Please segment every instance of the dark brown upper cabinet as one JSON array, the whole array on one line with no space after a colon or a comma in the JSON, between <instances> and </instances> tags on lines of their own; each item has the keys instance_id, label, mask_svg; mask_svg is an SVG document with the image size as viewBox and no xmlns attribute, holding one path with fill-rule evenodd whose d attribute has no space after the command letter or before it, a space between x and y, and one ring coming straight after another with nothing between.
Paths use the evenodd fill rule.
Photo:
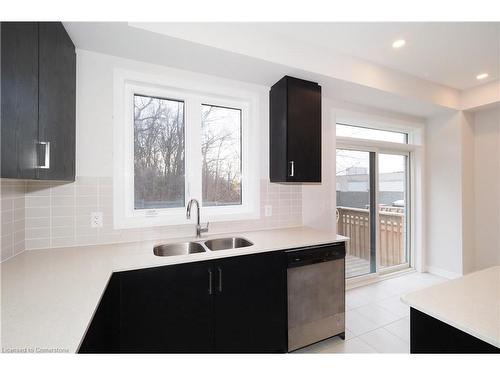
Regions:
<instances>
[{"instance_id":1,"label":"dark brown upper cabinet","mask_svg":"<svg viewBox=\"0 0 500 375\"><path fill-rule=\"evenodd\" d=\"M76 96L76 61L75 48L61 22L1 22L1 87L2 91L1 102L1 177L6 178L75 181L75 118Z\"/></svg>"},{"instance_id":2,"label":"dark brown upper cabinet","mask_svg":"<svg viewBox=\"0 0 500 375\"><path fill-rule=\"evenodd\" d=\"M321 87L317 83L286 76L271 87L270 94L270 182L321 182Z\"/></svg>"}]
</instances>

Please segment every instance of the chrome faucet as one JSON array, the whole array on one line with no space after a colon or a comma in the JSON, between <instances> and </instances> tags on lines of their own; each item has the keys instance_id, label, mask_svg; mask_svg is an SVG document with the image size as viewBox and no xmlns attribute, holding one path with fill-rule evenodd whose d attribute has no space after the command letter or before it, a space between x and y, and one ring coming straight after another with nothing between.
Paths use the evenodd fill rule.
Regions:
<instances>
[{"instance_id":1,"label":"chrome faucet","mask_svg":"<svg viewBox=\"0 0 500 375\"><path fill-rule=\"evenodd\" d=\"M201 237L201 233L208 232L209 226L209 222L206 223L206 226L202 227L200 224L200 206L199 202L195 199L191 199L188 204L187 207L186 218L189 220L191 217L191 208L193 203L196 204L197 210L197 218L196 231L196 235L199 239Z\"/></svg>"}]
</instances>

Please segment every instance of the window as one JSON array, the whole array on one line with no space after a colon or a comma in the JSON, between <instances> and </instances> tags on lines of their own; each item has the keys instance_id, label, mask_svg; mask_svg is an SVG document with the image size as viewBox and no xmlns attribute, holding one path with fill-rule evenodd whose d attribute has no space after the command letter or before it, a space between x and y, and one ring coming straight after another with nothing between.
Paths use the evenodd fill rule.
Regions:
<instances>
[{"instance_id":1,"label":"window","mask_svg":"<svg viewBox=\"0 0 500 375\"><path fill-rule=\"evenodd\" d=\"M342 137L348 137L362 139L400 143L404 144L408 143L408 136L406 133L376 129L349 125L337 123L336 126L336 135Z\"/></svg>"},{"instance_id":2,"label":"window","mask_svg":"<svg viewBox=\"0 0 500 375\"><path fill-rule=\"evenodd\" d=\"M184 130L184 102L180 101L134 94L134 209L152 209L157 208L180 207L184 206L185 198L185 152L184 141L185 137Z\"/></svg>"},{"instance_id":3,"label":"window","mask_svg":"<svg viewBox=\"0 0 500 375\"><path fill-rule=\"evenodd\" d=\"M227 108L203 104L202 109L202 199L202 206L240 205L242 201L241 176L241 109Z\"/></svg>"},{"instance_id":4,"label":"window","mask_svg":"<svg viewBox=\"0 0 500 375\"><path fill-rule=\"evenodd\" d=\"M258 111L258 104L265 99L264 94L221 86L215 86L212 81L206 84L198 80L181 80L175 75L168 80L175 83L175 87L161 84L164 78L149 78L145 80L127 77L130 73L125 71L115 76L115 95L117 99L114 111L114 222L115 228L126 228L189 223L185 210L189 199L197 199L203 207L203 221L217 221L251 219L260 218L259 129L261 115Z\"/></svg>"}]
</instances>

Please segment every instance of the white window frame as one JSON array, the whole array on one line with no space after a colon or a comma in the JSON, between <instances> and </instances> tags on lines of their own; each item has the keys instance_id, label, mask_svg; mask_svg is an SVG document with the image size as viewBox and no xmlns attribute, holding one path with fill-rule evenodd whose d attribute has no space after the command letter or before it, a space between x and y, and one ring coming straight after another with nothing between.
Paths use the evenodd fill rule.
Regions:
<instances>
[{"instance_id":1,"label":"white window frame","mask_svg":"<svg viewBox=\"0 0 500 375\"><path fill-rule=\"evenodd\" d=\"M241 173L242 201L241 205L202 207L203 220L214 222L250 219L258 219L260 215L259 134L258 120L259 110L259 99L257 94L250 91L237 90L230 86L201 81L198 75L191 76L185 73L184 77L172 76L154 76L116 69L114 76L114 205L114 225L115 229L187 224L193 221L186 219L186 204L192 197L202 203L201 122L201 114L202 104L232 108L241 110ZM184 101L185 141L185 201L183 207L135 210L134 205L134 148L133 144L134 108L134 94Z\"/></svg>"}]
</instances>

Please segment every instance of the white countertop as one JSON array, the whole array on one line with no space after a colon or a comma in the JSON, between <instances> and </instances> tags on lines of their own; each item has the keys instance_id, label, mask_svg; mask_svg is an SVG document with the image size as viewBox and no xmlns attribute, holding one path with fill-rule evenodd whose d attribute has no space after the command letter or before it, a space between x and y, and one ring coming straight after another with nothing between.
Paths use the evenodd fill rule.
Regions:
<instances>
[{"instance_id":1,"label":"white countertop","mask_svg":"<svg viewBox=\"0 0 500 375\"><path fill-rule=\"evenodd\" d=\"M411 293L402 297L403 302L420 311L459 329L492 345L500 348L500 266L490 268L469 274L463 277Z\"/></svg>"},{"instance_id":2,"label":"white countertop","mask_svg":"<svg viewBox=\"0 0 500 375\"><path fill-rule=\"evenodd\" d=\"M185 238L105 245L26 251L1 264L1 345L4 352L12 349L21 350L55 349L61 351L76 352L85 333L110 277L113 272L213 259L344 241L346 238L327 231L320 231L305 227L238 233L231 233L203 236L204 239L238 236L250 240L255 245L244 248L166 257L155 256L152 252L154 245L168 243L199 240L194 238Z\"/></svg>"}]
</instances>

